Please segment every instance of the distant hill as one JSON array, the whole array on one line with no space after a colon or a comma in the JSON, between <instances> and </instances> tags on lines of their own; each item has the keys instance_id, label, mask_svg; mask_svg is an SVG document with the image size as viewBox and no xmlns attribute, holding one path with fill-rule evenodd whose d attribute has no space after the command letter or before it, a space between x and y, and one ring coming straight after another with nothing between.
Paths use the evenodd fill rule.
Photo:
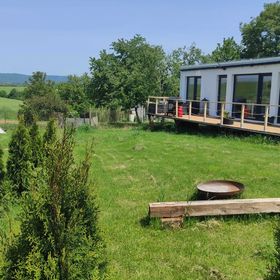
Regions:
<instances>
[{"instance_id":1,"label":"distant hill","mask_svg":"<svg viewBox=\"0 0 280 280\"><path fill-rule=\"evenodd\" d=\"M23 84L28 81L28 80L30 77L30 75L21 74L13 73L0 73L0 84L15 85ZM65 82L68 80L67 76L48 75L47 74L47 79L55 82L56 83Z\"/></svg>"}]
</instances>

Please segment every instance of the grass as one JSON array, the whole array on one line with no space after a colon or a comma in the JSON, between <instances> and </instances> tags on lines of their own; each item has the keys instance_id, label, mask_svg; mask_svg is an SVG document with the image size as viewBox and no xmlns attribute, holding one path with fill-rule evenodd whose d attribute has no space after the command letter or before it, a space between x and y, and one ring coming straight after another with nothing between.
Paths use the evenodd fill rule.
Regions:
<instances>
[{"instance_id":1,"label":"grass","mask_svg":"<svg viewBox=\"0 0 280 280\"><path fill-rule=\"evenodd\" d=\"M243 198L268 197L280 197L280 163L279 158L280 144L263 141L254 137L245 138L192 134L181 134L145 131L137 128L118 128L88 129L80 128L76 137L77 145L75 153L79 160L84 153L85 145L94 137L95 145L95 155L92 170L92 179L100 207L100 223L107 246L109 265L108 269L109 279L260 279L265 275L267 266L270 262L273 254L273 230L276 220L276 216L260 216L228 218L191 219L186 220L182 229L163 229L157 221L148 224L146 219L149 202L160 201L186 200L194 194L196 183L211 179L232 179L243 182L246 187ZM4 135L0 135L0 145L5 148L5 159L7 155L7 147L11 131Z\"/></svg>"},{"instance_id":2,"label":"grass","mask_svg":"<svg viewBox=\"0 0 280 280\"><path fill-rule=\"evenodd\" d=\"M9 92L13 89L16 89L18 91L23 91L25 88L25 86L20 86L14 85L12 86L0 85L0 91L3 90L7 91L5 92L7 93L11 93Z\"/></svg>"},{"instance_id":3,"label":"grass","mask_svg":"<svg viewBox=\"0 0 280 280\"><path fill-rule=\"evenodd\" d=\"M5 98L0 97L0 120L5 120L5 119L9 120L13 120L17 119L17 115L19 108L22 103L23 102L18 100Z\"/></svg>"}]
</instances>

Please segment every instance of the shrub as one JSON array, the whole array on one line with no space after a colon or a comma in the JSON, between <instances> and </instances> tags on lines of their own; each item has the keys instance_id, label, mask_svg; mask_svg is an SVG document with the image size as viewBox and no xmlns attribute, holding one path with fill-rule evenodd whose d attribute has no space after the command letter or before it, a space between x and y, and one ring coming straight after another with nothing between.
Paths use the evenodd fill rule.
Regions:
<instances>
[{"instance_id":1,"label":"shrub","mask_svg":"<svg viewBox=\"0 0 280 280\"><path fill-rule=\"evenodd\" d=\"M84 161L78 166L73 164L73 151L74 145L73 130L65 129L61 140L56 141L49 151L49 155L43 168L37 169L37 176L33 179L30 191L25 193L25 197L23 201L23 214L21 218L21 232L12 246L8 247L3 272L3 279L57 279L61 280L80 279L104 279L106 264L104 254L104 246L99 233L97 222L98 210L94 198L89 191L88 177L91 159L91 149L87 151Z\"/></svg>"},{"instance_id":2,"label":"shrub","mask_svg":"<svg viewBox=\"0 0 280 280\"><path fill-rule=\"evenodd\" d=\"M41 136L39 130L38 125L34 122L31 127L29 132L30 136L31 154L31 161L34 167L37 167L41 165L43 161L44 156L43 151L43 145Z\"/></svg>"},{"instance_id":3,"label":"shrub","mask_svg":"<svg viewBox=\"0 0 280 280\"><path fill-rule=\"evenodd\" d=\"M0 185L1 185L4 179L5 173L4 169L3 156L3 151L0 147Z\"/></svg>"},{"instance_id":4,"label":"shrub","mask_svg":"<svg viewBox=\"0 0 280 280\"><path fill-rule=\"evenodd\" d=\"M16 130L12 136L11 140L9 144L9 154L7 162L7 177L11 182L13 190L15 190L18 195L27 190L29 185L29 181L31 174L31 165L32 155L30 145L30 137L29 133L27 129L21 121Z\"/></svg>"}]
</instances>

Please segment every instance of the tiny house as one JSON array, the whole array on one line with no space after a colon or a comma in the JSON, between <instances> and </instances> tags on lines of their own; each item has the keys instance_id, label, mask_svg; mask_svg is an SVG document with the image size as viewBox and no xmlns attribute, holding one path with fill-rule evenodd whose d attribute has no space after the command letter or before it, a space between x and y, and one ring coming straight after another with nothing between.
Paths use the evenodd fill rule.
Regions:
<instances>
[{"instance_id":1,"label":"tiny house","mask_svg":"<svg viewBox=\"0 0 280 280\"><path fill-rule=\"evenodd\" d=\"M241 105L245 103L245 119L254 122L262 121L264 117L266 105L269 105L269 122L275 124L280 124L280 112L279 108L280 100L279 96L280 90L280 57L267 58L244 60L219 63L187 66L181 67L180 80L180 98L183 100L193 100L193 113L201 111L201 100L205 100L209 101L209 109L208 114L211 116L219 116L221 113L221 103L224 102L226 111L234 118L240 118L241 110Z\"/></svg>"},{"instance_id":2,"label":"tiny house","mask_svg":"<svg viewBox=\"0 0 280 280\"><path fill-rule=\"evenodd\" d=\"M155 118L170 118L175 120L176 124L189 123L217 126L233 129L275 135L280 136L280 57L275 57L271 58L266 58L245 60L208 64L185 66L181 67L180 72L180 92L179 97L166 97L150 96L148 100L148 115L150 119Z\"/></svg>"}]
</instances>

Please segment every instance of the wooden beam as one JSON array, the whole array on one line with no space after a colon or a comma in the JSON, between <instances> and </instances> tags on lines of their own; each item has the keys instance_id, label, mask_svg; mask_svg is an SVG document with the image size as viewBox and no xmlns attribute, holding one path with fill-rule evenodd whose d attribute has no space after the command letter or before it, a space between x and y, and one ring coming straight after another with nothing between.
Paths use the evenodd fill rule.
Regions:
<instances>
[{"instance_id":1,"label":"wooden beam","mask_svg":"<svg viewBox=\"0 0 280 280\"><path fill-rule=\"evenodd\" d=\"M242 106L241 109L241 116L240 127L243 128L244 124L245 109L245 104L240 105Z\"/></svg>"},{"instance_id":2,"label":"wooden beam","mask_svg":"<svg viewBox=\"0 0 280 280\"><path fill-rule=\"evenodd\" d=\"M220 121L220 125L223 125L223 121L225 108L225 103L221 103L221 110Z\"/></svg>"},{"instance_id":3,"label":"wooden beam","mask_svg":"<svg viewBox=\"0 0 280 280\"><path fill-rule=\"evenodd\" d=\"M193 201L179 202L169 202L149 203L149 213L150 217L167 218L171 218L187 216L214 216L233 215L246 214L269 213L280 213L280 198L264 198L260 199L242 199L220 200Z\"/></svg>"}]
</instances>

